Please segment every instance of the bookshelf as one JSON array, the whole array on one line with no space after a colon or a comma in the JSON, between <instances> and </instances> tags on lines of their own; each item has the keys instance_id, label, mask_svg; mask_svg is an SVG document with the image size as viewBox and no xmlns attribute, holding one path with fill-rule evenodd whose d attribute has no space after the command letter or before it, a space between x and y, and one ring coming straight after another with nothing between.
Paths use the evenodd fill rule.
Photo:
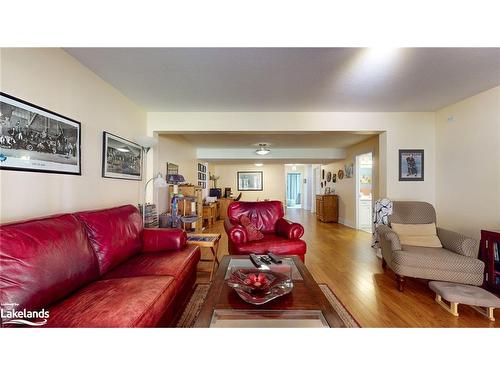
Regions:
<instances>
[{"instance_id":1,"label":"bookshelf","mask_svg":"<svg viewBox=\"0 0 500 375\"><path fill-rule=\"evenodd\" d=\"M486 288L496 293L500 293L500 230L481 230L481 257L485 264L485 278L484 282Z\"/></svg>"}]
</instances>

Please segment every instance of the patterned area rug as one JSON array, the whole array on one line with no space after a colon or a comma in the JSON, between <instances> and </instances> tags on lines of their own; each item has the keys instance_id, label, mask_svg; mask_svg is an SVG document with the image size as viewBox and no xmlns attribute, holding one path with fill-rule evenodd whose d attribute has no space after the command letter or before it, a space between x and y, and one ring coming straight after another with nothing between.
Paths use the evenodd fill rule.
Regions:
<instances>
[{"instance_id":1,"label":"patterned area rug","mask_svg":"<svg viewBox=\"0 0 500 375\"><path fill-rule=\"evenodd\" d=\"M197 284L195 290L188 303L177 325L180 328L189 328L194 326L197 317L201 309L203 303L207 295L210 285L211 284ZM361 328L354 318L341 302L326 284L319 284L319 286L334 309L348 328Z\"/></svg>"}]
</instances>

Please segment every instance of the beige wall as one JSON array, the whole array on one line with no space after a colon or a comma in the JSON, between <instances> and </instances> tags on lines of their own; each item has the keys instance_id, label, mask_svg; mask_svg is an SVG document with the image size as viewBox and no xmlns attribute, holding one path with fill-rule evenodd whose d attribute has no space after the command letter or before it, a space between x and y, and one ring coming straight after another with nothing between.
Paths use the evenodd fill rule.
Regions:
<instances>
[{"instance_id":1,"label":"beige wall","mask_svg":"<svg viewBox=\"0 0 500 375\"><path fill-rule=\"evenodd\" d=\"M394 199L415 199L435 203L435 114L431 112L393 112L389 113L361 112L149 112L148 117L148 131L151 135L155 131L212 131L216 132L239 131L256 131L260 132L279 131L372 131L381 132L379 146L380 155L379 162L380 167L379 176L379 194ZM398 150L405 148L425 149L425 182L398 182Z\"/></svg>"},{"instance_id":2,"label":"beige wall","mask_svg":"<svg viewBox=\"0 0 500 375\"><path fill-rule=\"evenodd\" d=\"M186 181L197 186L197 165L196 148L192 145L184 140L181 136L175 135L158 135L158 144L154 150L155 154L153 166L154 173L161 172L164 177L166 174L167 162L173 163L179 165L179 174L183 175ZM160 188L153 191L154 200L157 205L158 212L161 213L167 210L168 188Z\"/></svg>"},{"instance_id":3,"label":"beige wall","mask_svg":"<svg viewBox=\"0 0 500 375\"><path fill-rule=\"evenodd\" d=\"M354 164L353 178L345 178L341 180L337 178L336 184L331 183L327 183L327 187L334 188L336 193L339 197L339 222L352 227L356 226L356 167L355 163L357 155L372 152L373 156L373 189L372 193L374 202L379 198L379 137L375 136L367 140L347 148L346 151L346 159L341 161L326 165L322 167L325 171L325 176L328 171L338 174L339 169L344 169L345 164Z\"/></svg>"},{"instance_id":4,"label":"beige wall","mask_svg":"<svg viewBox=\"0 0 500 375\"><path fill-rule=\"evenodd\" d=\"M82 176L12 171L0 171L1 202L0 221L6 222L63 212L109 207L128 203L137 204L140 200L142 183L135 181L101 178L102 150L102 132L107 131L133 141L139 136L146 134L146 113L111 86L62 50L52 49L0 49L0 87L1 91L81 122L82 162Z\"/></svg>"},{"instance_id":5,"label":"beige wall","mask_svg":"<svg viewBox=\"0 0 500 375\"><path fill-rule=\"evenodd\" d=\"M481 229L500 229L500 86L497 87L474 96L440 110L436 115L436 147L437 151L436 164L436 204L439 226L459 231L479 239Z\"/></svg>"},{"instance_id":6,"label":"beige wall","mask_svg":"<svg viewBox=\"0 0 500 375\"><path fill-rule=\"evenodd\" d=\"M215 175L220 177L217 183L217 187L222 188L223 192L225 187L231 187L233 194L235 195L239 194L237 187L237 171L263 171L263 191L243 191L241 201L254 201L267 199L274 200L285 201L285 170L283 164L265 164L261 167L258 167L253 164L216 164L214 167Z\"/></svg>"}]
</instances>

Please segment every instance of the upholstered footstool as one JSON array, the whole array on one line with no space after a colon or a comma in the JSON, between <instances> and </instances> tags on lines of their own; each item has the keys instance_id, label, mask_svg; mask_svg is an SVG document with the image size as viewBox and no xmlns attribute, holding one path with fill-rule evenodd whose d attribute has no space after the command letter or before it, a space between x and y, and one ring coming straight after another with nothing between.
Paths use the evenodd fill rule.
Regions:
<instances>
[{"instance_id":1,"label":"upholstered footstool","mask_svg":"<svg viewBox=\"0 0 500 375\"><path fill-rule=\"evenodd\" d=\"M479 287L475 286L447 282L435 281L431 281L429 284L430 289L436 293L436 302L449 312L455 316L459 316L458 311L458 306L460 303L469 305L477 311L488 318L491 321L495 321L494 314L494 308L500 308L500 298L489 292ZM449 306L442 300L447 300L451 305Z\"/></svg>"}]
</instances>

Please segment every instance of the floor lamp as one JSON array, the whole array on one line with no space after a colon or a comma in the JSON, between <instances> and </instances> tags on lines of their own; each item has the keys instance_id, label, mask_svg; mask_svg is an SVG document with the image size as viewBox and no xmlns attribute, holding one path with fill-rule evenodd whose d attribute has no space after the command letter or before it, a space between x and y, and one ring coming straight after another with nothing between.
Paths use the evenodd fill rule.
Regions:
<instances>
[{"instance_id":1,"label":"floor lamp","mask_svg":"<svg viewBox=\"0 0 500 375\"><path fill-rule=\"evenodd\" d=\"M143 155L142 173L145 177L146 165L146 158L148 153L150 149L158 143L157 139L153 137L147 136L142 136L137 139L137 143L142 147ZM145 185L144 188L142 207L143 227L147 226L146 225L145 221L146 201L146 197L147 187L150 182L154 180L154 187L157 188L167 186L165 180L164 182L163 178L160 172L156 176L148 180Z\"/></svg>"}]
</instances>

